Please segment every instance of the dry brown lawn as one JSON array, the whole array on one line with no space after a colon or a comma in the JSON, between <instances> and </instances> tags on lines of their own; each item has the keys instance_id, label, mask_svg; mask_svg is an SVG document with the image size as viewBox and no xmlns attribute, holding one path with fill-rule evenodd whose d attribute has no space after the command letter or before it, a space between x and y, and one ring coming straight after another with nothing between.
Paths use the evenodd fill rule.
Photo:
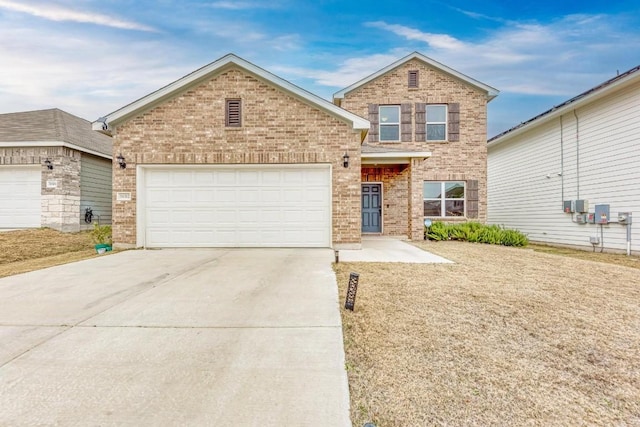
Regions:
<instances>
[{"instance_id":1,"label":"dry brown lawn","mask_svg":"<svg viewBox=\"0 0 640 427\"><path fill-rule=\"evenodd\" d=\"M89 232L71 233L63 233L50 229L35 229L0 232L0 277L4 277L35 270L76 261L97 256L90 237Z\"/></svg>"},{"instance_id":2,"label":"dry brown lawn","mask_svg":"<svg viewBox=\"0 0 640 427\"><path fill-rule=\"evenodd\" d=\"M573 426L579 425L640 426L640 269L600 262L604 258L616 262L605 254L596 261L577 258L594 255L580 252L571 255L549 248L524 249L457 242L422 242L417 245L456 262L448 265L442 264L340 263L335 265L342 305L350 271L360 273L360 280L354 312L342 310L342 315L353 424L359 427L369 420L379 426L446 426L493 425ZM628 260L630 266L638 266L638 257Z\"/></svg>"}]
</instances>

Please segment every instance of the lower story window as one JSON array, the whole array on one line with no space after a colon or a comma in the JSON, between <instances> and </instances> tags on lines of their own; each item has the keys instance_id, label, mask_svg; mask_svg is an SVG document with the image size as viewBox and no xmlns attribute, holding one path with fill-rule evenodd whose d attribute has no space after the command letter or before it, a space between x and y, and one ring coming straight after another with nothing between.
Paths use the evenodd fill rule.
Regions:
<instances>
[{"instance_id":1,"label":"lower story window","mask_svg":"<svg viewBox=\"0 0 640 427\"><path fill-rule=\"evenodd\" d=\"M423 185L424 216L435 217L459 217L465 215L465 181L425 181Z\"/></svg>"}]
</instances>

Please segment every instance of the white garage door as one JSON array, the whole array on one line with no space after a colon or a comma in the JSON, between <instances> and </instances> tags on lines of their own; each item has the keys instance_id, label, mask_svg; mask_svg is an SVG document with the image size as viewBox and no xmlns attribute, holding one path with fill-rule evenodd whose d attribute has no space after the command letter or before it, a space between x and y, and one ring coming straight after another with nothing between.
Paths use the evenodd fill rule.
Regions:
<instances>
[{"instance_id":1,"label":"white garage door","mask_svg":"<svg viewBox=\"0 0 640 427\"><path fill-rule=\"evenodd\" d=\"M302 167L203 167L144 169L144 217L139 219L143 228L144 245L148 247L330 247L331 209L331 189L330 170L328 166L316 167L306 165Z\"/></svg>"},{"instance_id":2,"label":"white garage door","mask_svg":"<svg viewBox=\"0 0 640 427\"><path fill-rule=\"evenodd\" d=\"M41 170L40 166L34 167L0 166L0 228L16 228L41 227Z\"/></svg>"}]
</instances>

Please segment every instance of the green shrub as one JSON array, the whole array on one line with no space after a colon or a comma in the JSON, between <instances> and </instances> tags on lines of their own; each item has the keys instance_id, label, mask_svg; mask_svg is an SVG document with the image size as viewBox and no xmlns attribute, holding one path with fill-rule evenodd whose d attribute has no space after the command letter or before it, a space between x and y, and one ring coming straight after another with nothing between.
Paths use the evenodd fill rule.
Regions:
<instances>
[{"instance_id":1,"label":"green shrub","mask_svg":"<svg viewBox=\"0 0 640 427\"><path fill-rule=\"evenodd\" d=\"M112 227L109 225L101 225L97 222L95 222L92 230L90 234L94 244L111 244L112 240Z\"/></svg>"},{"instance_id":2,"label":"green shrub","mask_svg":"<svg viewBox=\"0 0 640 427\"><path fill-rule=\"evenodd\" d=\"M447 225L440 221L437 221L432 223L432 224L427 230L426 236L431 240L439 241L448 240L449 238L449 233Z\"/></svg>"},{"instance_id":3,"label":"green shrub","mask_svg":"<svg viewBox=\"0 0 640 427\"><path fill-rule=\"evenodd\" d=\"M502 243L500 244L507 246L511 246L522 247L527 246L529 242L527 236L520 232L516 230L503 230Z\"/></svg>"},{"instance_id":4,"label":"green shrub","mask_svg":"<svg viewBox=\"0 0 640 427\"><path fill-rule=\"evenodd\" d=\"M468 222L456 224L446 224L440 221L434 221L429 229L425 227L425 238L436 241L451 240L466 241L474 243L496 244L508 246L526 246L528 243L528 238L522 233L516 230L508 229L504 229L498 225L486 225L476 222Z\"/></svg>"}]
</instances>

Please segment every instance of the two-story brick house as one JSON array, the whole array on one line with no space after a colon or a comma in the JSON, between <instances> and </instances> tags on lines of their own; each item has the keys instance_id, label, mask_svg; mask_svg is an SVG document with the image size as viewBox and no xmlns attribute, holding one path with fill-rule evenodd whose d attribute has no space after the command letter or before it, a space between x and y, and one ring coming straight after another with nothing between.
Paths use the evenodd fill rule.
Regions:
<instances>
[{"instance_id":1,"label":"two-story brick house","mask_svg":"<svg viewBox=\"0 0 640 427\"><path fill-rule=\"evenodd\" d=\"M498 94L497 90L415 52L335 94L333 103L370 120L370 128L367 140L361 147L362 215L362 231L422 239L425 217L450 221L471 219L481 221L486 221L486 159L486 104Z\"/></svg>"},{"instance_id":2,"label":"two-story brick house","mask_svg":"<svg viewBox=\"0 0 640 427\"><path fill-rule=\"evenodd\" d=\"M228 55L94 122L94 129L111 134L114 142L113 197L114 243L119 246L154 247L203 246L263 246L358 248L364 231L422 239L423 216L485 219L486 190L486 102L497 95L497 91L423 56L416 52L337 94L332 104L234 55ZM440 197L435 185L445 189Z\"/></svg>"}]
</instances>

